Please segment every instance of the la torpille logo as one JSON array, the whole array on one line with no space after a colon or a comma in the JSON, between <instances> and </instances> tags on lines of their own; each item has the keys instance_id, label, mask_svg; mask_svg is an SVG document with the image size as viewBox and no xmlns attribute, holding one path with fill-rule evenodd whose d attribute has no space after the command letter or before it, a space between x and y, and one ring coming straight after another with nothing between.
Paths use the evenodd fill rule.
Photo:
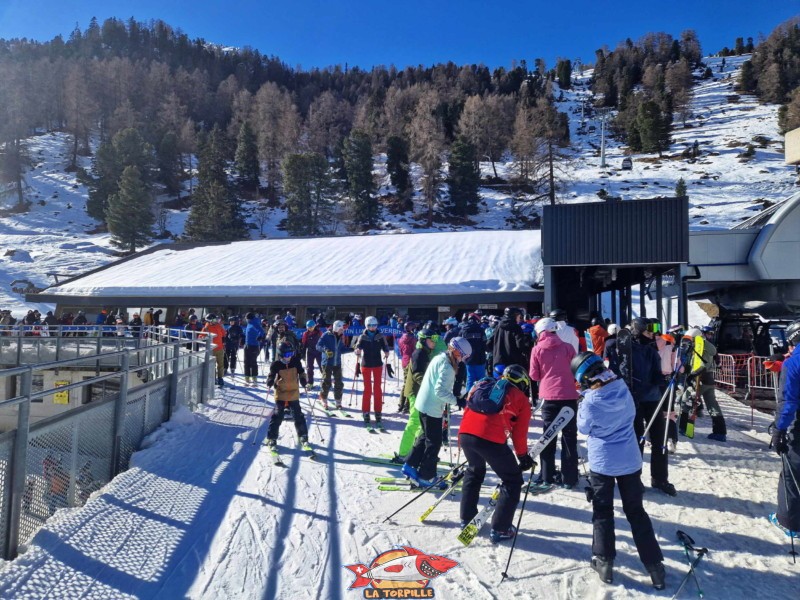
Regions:
<instances>
[{"instance_id":1,"label":"la torpille logo","mask_svg":"<svg viewBox=\"0 0 800 600\"><path fill-rule=\"evenodd\" d=\"M344 566L355 575L355 579L348 589L364 588L364 598L374 599L385 598L434 598L434 591L429 585L430 581L456 567L459 563L443 556L427 554L409 546L401 546L395 549L384 552L375 557L369 565L359 563Z\"/></svg>"}]
</instances>

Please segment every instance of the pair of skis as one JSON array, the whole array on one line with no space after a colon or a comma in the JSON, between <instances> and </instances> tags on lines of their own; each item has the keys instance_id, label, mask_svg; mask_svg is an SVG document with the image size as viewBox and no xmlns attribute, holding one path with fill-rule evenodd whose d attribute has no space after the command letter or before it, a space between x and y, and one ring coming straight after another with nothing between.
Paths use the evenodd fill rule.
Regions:
<instances>
[{"instance_id":1,"label":"pair of skis","mask_svg":"<svg viewBox=\"0 0 800 600\"><path fill-rule=\"evenodd\" d=\"M277 445L267 445L274 466L287 467L280 454ZM316 461L320 460L313 448L308 442L302 443L299 442L299 446L302 452L304 452L306 456L312 460Z\"/></svg>"},{"instance_id":2,"label":"pair of skis","mask_svg":"<svg viewBox=\"0 0 800 600\"><path fill-rule=\"evenodd\" d=\"M502 486L498 485L490 498L489 502L462 530L456 538L465 546L469 546L478 535L483 526L492 516L496 507ZM528 450L529 455L535 460L550 443L555 440L557 435L569 422L574 416L574 410L569 407L563 407L546 431Z\"/></svg>"}]
</instances>

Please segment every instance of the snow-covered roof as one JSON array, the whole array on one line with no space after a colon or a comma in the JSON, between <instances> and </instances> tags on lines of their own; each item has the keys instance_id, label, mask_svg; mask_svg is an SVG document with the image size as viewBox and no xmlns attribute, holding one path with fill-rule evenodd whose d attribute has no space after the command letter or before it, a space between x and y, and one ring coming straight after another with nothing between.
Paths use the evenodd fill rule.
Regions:
<instances>
[{"instance_id":1,"label":"snow-covered roof","mask_svg":"<svg viewBox=\"0 0 800 600\"><path fill-rule=\"evenodd\" d=\"M138 297L169 298L207 298L306 297L408 295L462 295L529 292L542 280L540 231L470 231L460 232L357 236L329 238L276 239L195 246L165 246L155 248L47 289L41 295L61 300L71 297L116 298Z\"/></svg>"}]
</instances>

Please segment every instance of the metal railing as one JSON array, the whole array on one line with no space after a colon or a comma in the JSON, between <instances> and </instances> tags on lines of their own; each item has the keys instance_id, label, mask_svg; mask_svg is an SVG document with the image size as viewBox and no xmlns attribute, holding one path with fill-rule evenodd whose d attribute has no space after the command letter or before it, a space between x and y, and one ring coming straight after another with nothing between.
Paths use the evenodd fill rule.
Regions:
<instances>
[{"instance_id":1,"label":"metal railing","mask_svg":"<svg viewBox=\"0 0 800 600\"><path fill-rule=\"evenodd\" d=\"M747 366L747 385L745 397L745 402L749 400L751 408L751 421L755 408L755 401L758 391L767 391L772 398L777 401L778 374L768 370L764 365L764 361L768 360L768 357L758 356L752 356L748 359Z\"/></svg>"},{"instance_id":2,"label":"metal railing","mask_svg":"<svg viewBox=\"0 0 800 600\"><path fill-rule=\"evenodd\" d=\"M76 350L77 356L50 362L25 364L25 359L34 354L22 350L19 366L0 370L0 381L14 396L0 402L0 409L16 408L16 428L0 434L0 555L8 559L15 558L20 543L28 539L56 509L82 505L91 493L106 484L118 473L127 468L131 455L145 437L166 420L180 404L192 408L213 395L214 362L211 350L211 335L201 339L194 335L189 341L162 328L148 328L147 335L124 344L120 349L106 350L106 345L92 346L100 352L86 355ZM89 402L36 422L31 422L31 404L75 390L85 392L87 386L100 386L103 390L102 398L94 400L91 393L82 395ZM33 389L33 376L50 370L94 371L94 376L48 389ZM63 341L75 339L75 347L80 347L81 337L63 337ZM31 339L16 335L20 348ZM62 354L72 342L61 346ZM0 342L16 337L5 336ZM107 394L106 387L115 388Z\"/></svg>"},{"instance_id":3,"label":"metal railing","mask_svg":"<svg viewBox=\"0 0 800 600\"><path fill-rule=\"evenodd\" d=\"M734 357L732 355L724 354L718 354L719 363L715 365L714 374L715 383L719 386L731 387L730 392L736 392L736 369Z\"/></svg>"}]
</instances>

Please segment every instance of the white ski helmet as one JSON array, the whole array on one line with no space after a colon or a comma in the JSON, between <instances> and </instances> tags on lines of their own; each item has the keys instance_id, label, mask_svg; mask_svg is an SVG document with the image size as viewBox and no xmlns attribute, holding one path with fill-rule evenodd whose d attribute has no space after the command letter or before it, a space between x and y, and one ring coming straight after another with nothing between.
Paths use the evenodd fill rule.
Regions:
<instances>
[{"instance_id":1,"label":"white ski helmet","mask_svg":"<svg viewBox=\"0 0 800 600\"><path fill-rule=\"evenodd\" d=\"M553 319L549 317L545 317L538 320L535 324L535 330L537 335L539 335L543 332L551 332L556 331L557 327L557 322Z\"/></svg>"},{"instance_id":2,"label":"white ski helmet","mask_svg":"<svg viewBox=\"0 0 800 600\"><path fill-rule=\"evenodd\" d=\"M344 330L344 322L340 320L338 320L333 323L332 328L333 332L340 332Z\"/></svg>"},{"instance_id":3,"label":"white ski helmet","mask_svg":"<svg viewBox=\"0 0 800 600\"><path fill-rule=\"evenodd\" d=\"M613 335L618 333L618 329L619 329L617 324L612 323L608 325L607 331L609 335Z\"/></svg>"},{"instance_id":4,"label":"white ski helmet","mask_svg":"<svg viewBox=\"0 0 800 600\"><path fill-rule=\"evenodd\" d=\"M450 340L449 346L458 351L461 355L461 361L463 362L467 360L472 354L472 350L471 346L469 342L466 338L460 337L455 337Z\"/></svg>"},{"instance_id":5,"label":"white ski helmet","mask_svg":"<svg viewBox=\"0 0 800 600\"><path fill-rule=\"evenodd\" d=\"M374 326L378 326L379 323L377 318L374 316L368 316L365 321L365 326L368 327Z\"/></svg>"},{"instance_id":6,"label":"white ski helmet","mask_svg":"<svg viewBox=\"0 0 800 600\"><path fill-rule=\"evenodd\" d=\"M700 329L696 327L692 327L687 331L686 332L683 337L687 337L693 339L698 336L702 336L703 334L701 330Z\"/></svg>"}]
</instances>

